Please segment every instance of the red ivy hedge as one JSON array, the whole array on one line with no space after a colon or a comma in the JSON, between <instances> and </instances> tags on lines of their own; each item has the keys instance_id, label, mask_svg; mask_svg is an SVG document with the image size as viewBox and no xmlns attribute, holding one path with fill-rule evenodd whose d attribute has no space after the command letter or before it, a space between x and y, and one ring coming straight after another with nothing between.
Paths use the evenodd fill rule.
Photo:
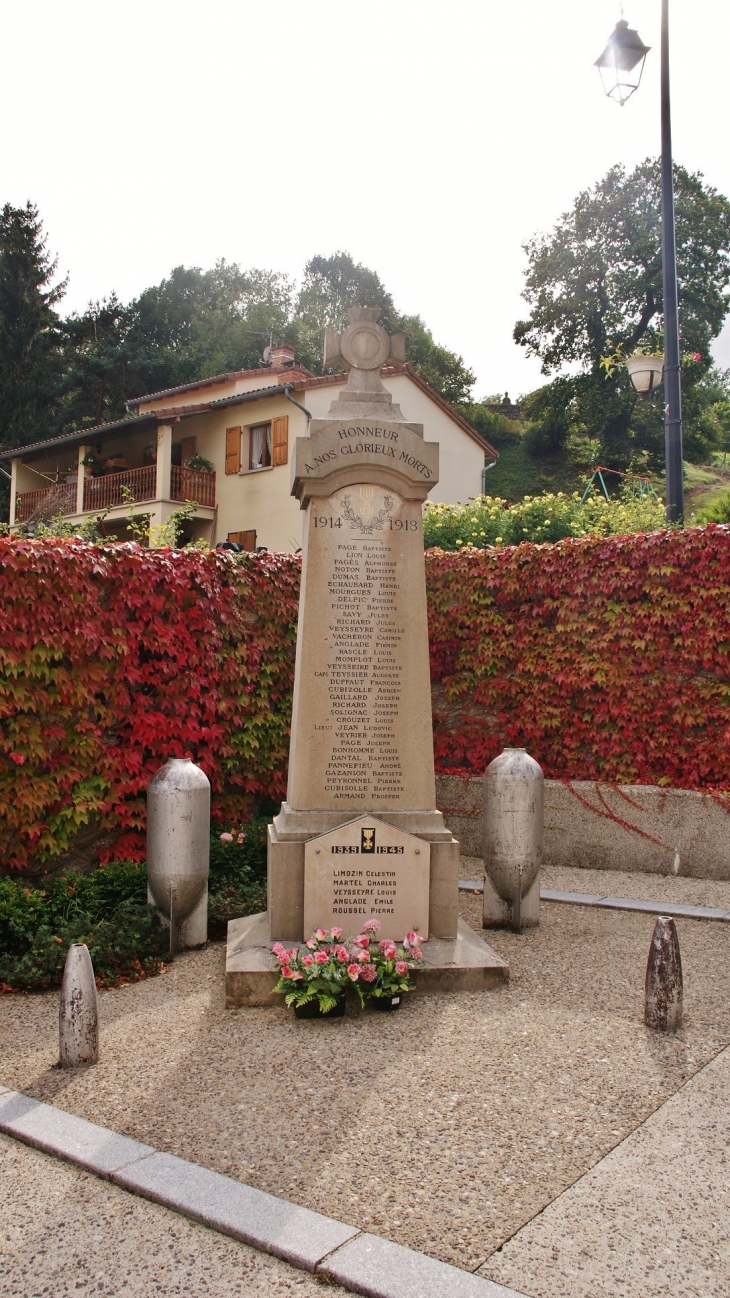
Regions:
<instances>
[{"instance_id":1,"label":"red ivy hedge","mask_svg":"<svg viewBox=\"0 0 730 1298\"><path fill-rule=\"evenodd\" d=\"M142 550L133 544L98 546L73 541L0 539L0 858L7 867L49 861L71 845L80 828L94 818L112 837L106 856L143 856L146 783L168 756L190 752L211 778L216 816L240 815L242 801L284 795L299 580L298 557ZM730 528L712 528L453 554L432 551L427 557L437 770L480 773L505 744L525 744L550 776L666 784L688 788L730 788Z\"/></svg>"},{"instance_id":2,"label":"red ivy hedge","mask_svg":"<svg viewBox=\"0 0 730 1298\"><path fill-rule=\"evenodd\" d=\"M432 679L443 687L436 694L435 743L437 770L480 773L503 746L526 746L550 777L666 785L685 788L730 788L730 527L719 526L605 538L587 538L540 546L527 544L501 551L431 552L428 563Z\"/></svg>"},{"instance_id":3,"label":"red ivy hedge","mask_svg":"<svg viewBox=\"0 0 730 1298\"><path fill-rule=\"evenodd\" d=\"M229 814L245 794L281 798L284 792L300 569L297 557L286 555L247 556L235 561L222 552L146 551L133 544L99 546L69 541L23 541L4 539L0 541L0 851L3 864L18 867L52 858L71 844L78 829L92 817L119 834L107 854L140 860L144 850L145 789L153 773L170 756L192 754L211 779L216 814Z\"/></svg>"}]
</instances>

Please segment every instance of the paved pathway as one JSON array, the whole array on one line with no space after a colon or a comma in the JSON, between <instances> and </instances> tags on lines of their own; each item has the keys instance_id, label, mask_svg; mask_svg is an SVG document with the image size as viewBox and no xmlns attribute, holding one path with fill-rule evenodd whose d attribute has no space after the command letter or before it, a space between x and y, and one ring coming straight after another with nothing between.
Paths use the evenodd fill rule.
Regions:
<instances>
[{"instance_id":1,"label":"paved pathway","mask_svg":"<svg viewBox=\"0 0 730 1298\"><path fill-rule=\"evenodd\" d=\"M0 1295L4 1298L130 1298L324 1298L346 1298L346 1291L339 1286L323 1288L314 1278L277 1259L206 1228L72 1166L0 1134Z\"/></svg>"},{"instance_id":2,"label":"paved pathway","mask_svg":"<svg viewBox=\"0 0 730 1298\"><path fill-rule=\"evenodd\" d=\"M636 1130L493 1255L479 1273L537 1298L707 1298L730 1296L730 1049L725 1050L691 1079ZM728 996L727 983L717 995Z\"/></svg>"}]
</instances>

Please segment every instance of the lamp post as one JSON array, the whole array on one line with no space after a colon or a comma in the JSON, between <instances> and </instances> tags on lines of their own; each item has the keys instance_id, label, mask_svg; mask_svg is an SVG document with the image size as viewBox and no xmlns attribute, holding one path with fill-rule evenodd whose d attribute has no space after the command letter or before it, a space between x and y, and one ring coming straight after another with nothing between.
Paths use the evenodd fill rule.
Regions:
<instances>
[{"instance_id":1,"label":"lamp post","mask_svg":"<svg viewBox=\"0 0 730 1298\"><path fill-rule=\"evenodd\" d=\"M681 395L675 224L672 157L668 17L668 0L662 0L661 25L661 184L664 345L666 506L667 522L682 522L684 513ZM618 23L596 65L599 69L606 93L622 106L639 86L648 49L624 20Z\"/></svg>"}]
</instances>

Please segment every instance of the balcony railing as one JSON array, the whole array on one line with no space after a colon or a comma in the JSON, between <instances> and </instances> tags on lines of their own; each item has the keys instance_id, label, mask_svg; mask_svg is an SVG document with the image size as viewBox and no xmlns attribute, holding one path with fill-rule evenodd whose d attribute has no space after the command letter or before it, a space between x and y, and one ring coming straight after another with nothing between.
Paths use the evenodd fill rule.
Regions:
<instances>
[{"instance_id":1,"label":"balcony railing","mask_svg":"<svg viewBox=\"0 0 730 1298\"><path fill-rule=\"evenodd\" d=\"M95 512L130 503L156 500L156 465L152 465L106 474L97 478L86 477L84 483L84 511ZM16 508L16 522L24 523L42 506L42 517L49 518L60 513L67 515L76 513L77 493L76 483L69 483L18 494ZM189 501L204 507L215 507L215 473L171 465L170 499L180 501Z\"/></svg>"},{"instance_id":2,"label":"balcony railing","mask_svg":"<svg viewBox=\"0 0 730 1298\"><path fill-rule=\"evenodd\" d=\"M29 492L20 493L17 498L15 519L20 523L28 521L40 508L42 517L48 519L60 514L68 515L75 513L77 493L76 483L64 483Z\"/></svg>"},{"instance_id":3,"label":"balcony railing","mask_svg":"<svg viewBox=\"0 0 730 1298\"><path fill-rule=\"evenodd\" d=\"M215 472L172 465L171 470L171 499L176 500L193 502L201 506L215 507Z\"/></svg>"},{"instance_id":4,"label":"balcony railing","mask_svg":"<svg viewBox=\"0 0 730 1298\"><path fill-rule=\"evenodd\" d=\"M133 502L154 500L156 496L156 466L152 464L140 468L111 473L97 478L86 478L84 484L84 510L94 512Z\"/></svg>"}]
</instances>

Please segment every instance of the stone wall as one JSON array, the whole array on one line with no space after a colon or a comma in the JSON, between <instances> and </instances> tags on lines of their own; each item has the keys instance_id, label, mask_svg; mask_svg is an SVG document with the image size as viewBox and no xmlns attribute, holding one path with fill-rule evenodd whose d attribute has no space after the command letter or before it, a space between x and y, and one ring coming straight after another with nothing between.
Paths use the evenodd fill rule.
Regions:
<instances>
[{"instance_id":1,"label":"stone wall","mask_svg":"<svg viewBox=\"0 0 730 1298\"><path fill-rule=\"evenodd\" d=\"M679 875L730 881L730 797L686 790L666 790L653 786L619 786L580 781L545 780L545 865L552 865ZM451 832L460 840L462 856L481 856L482 778L437 777L437 803Z\"/></svg>"}]
</instances>

